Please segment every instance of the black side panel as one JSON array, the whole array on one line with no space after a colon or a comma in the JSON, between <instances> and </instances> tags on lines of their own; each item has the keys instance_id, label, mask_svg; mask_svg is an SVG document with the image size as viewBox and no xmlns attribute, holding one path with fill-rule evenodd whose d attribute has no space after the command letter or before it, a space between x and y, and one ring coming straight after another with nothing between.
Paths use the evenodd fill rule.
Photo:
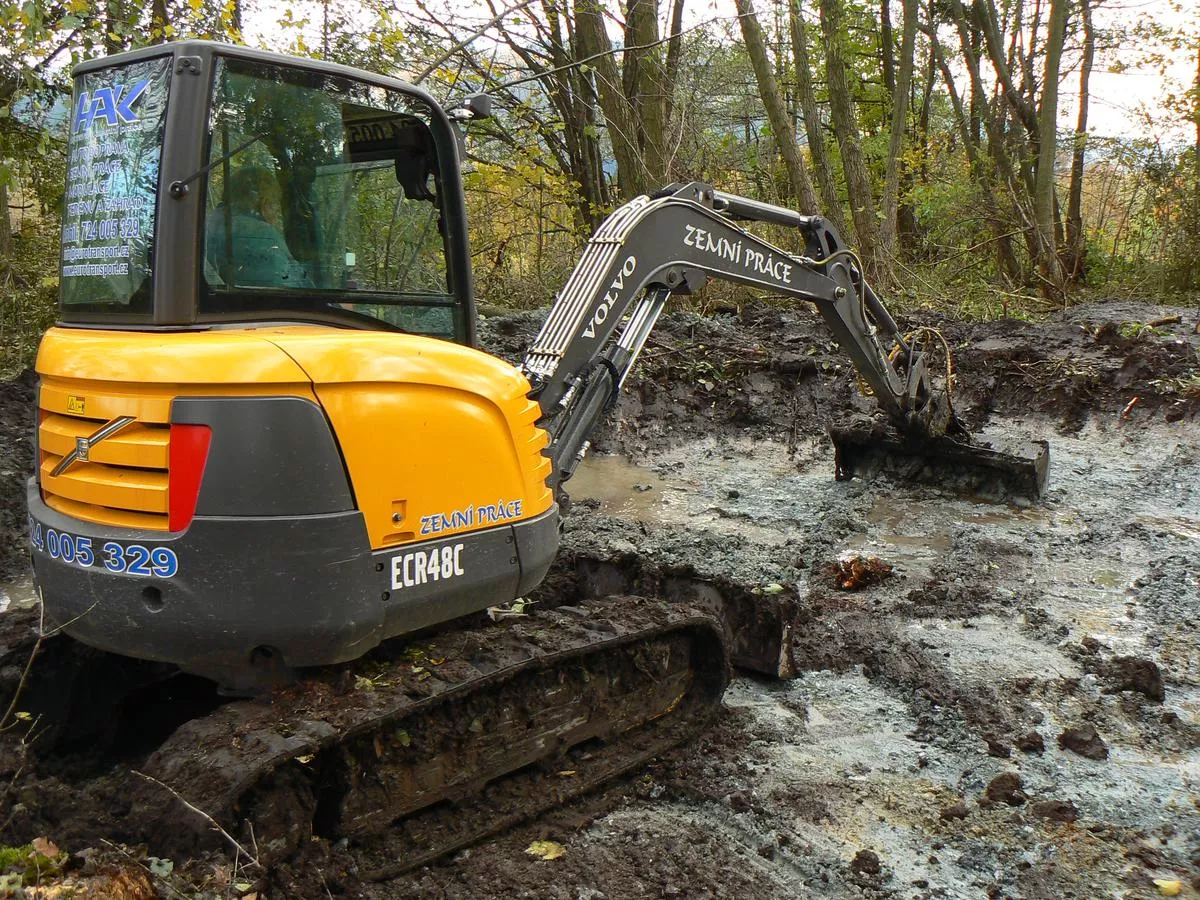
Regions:
<instances>
[{"instance_id":1,"label":"black side panel","mask_svg":"<svg viewBox=\"0 0 1200 900\"><path fill-rule=\"evenodd\" d=\"M352 510L354 505L341 455L322 410L314 402L298 397L257 397L249 398L177 398L172 403L171 422L178 424L202 424L212 427L212 439L196 510L196 516L282 516L324 514Z\"/></svg>"},{"instance_id":2,"label":"black side panel","mask_svg":"<svg viewBox=\"0 0 1200 900\"><path fill-rule=\"evenodd\" d=\"M27 482L27 503L39 537L32 549L35 581L44 600L47 628L59 627L85 644L120 654L172 663L239 691L260 685L251 660L265 647L282 666L299 667L333 664L359 657L383 640L513 600L540 581L557 545L557 507L527 521L371 553L362 514L356 511L293 517L196 517L186 531L173 534L117 528L74 520L44 505L34 479ZM167 553L173 565L154 570L121 564L137 558L161 560Z\"/></svg>"},{"instance_id":3,"label":"black side panel","mask_svg":"<svg viewBox=\"0 0 1200 900\"><path fill-rule=\"evenodd\" d=\"M558 506L554 504L548 512L536 518L519 523L513 527L520 565L521 575L516 596L523 596L541 583L557 554L559 543L560 518L558 512Z\"/></svg>"},{"instance_id":4,"label":"black side panel","mask_svg":"<svg viewBox=\"0 0 1200 900\"><path fill-rule=\"evenodd\" d=\"M386 636L400 635L508 602L520 596L540 582L556 552L558 543L558 509L554 507L539 516L510 525L458 535L445 539L406 545L372 553L385 595Z\"/></svg>"},{"instance_id":5,"label":"black side panel","mask_svg":"<svg viewBox=\"0 0 1200 900\"><path fill-rule=\"evenodd\" d=\"M403 634L456 618L495 605L506 603L515 598L520 569L512 526L501 527L459 535L443 540L406 545L372 554L383 576L383 585L388 594L385 610L385 630L388 636Z\"/></svg>"},{"instance_id":6,"label":"black side panel","mask_svg":"<svg viewBox=\"0 0 1200 900\"><path fill-rule=\"evenodd\" d=\"M35 548L32 554L36 581L44 599L48 627L67 625L65 631L86 644L125 655L169 662L227 685L236 685L256 646L275 647L289 666L319 665L357 658L381 640L384 610L376 572L372 568L364 520L358 511L294 518L196 518L186 531L168 539L167 533L112 528L71 519L44 505L31 478L27 497L31 516L46 529L92 541L93 560L85 566L78 557L70 563ZM178 559L175 571L163 575L113 571L104 564L116 555L105 547L117 545L127 558L135 545L151 551L167 547Z\"/></svg>"}]
</instances>

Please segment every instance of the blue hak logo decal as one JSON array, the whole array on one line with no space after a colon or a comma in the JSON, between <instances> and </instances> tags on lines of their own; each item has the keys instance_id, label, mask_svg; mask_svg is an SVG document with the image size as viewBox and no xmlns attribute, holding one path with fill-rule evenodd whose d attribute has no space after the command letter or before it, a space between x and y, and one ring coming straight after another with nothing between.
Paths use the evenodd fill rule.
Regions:
<instances>
[{"instance_id":1,"label":"blue hak logo decal","mask_svg":"<svg viewBox=\"0 0 1200 900\"><path fill-rule=\"evenodd\" d=\"M143 95L149 83L149 79L143 79L131 85L120 84L98 89L90 94L85 91L80 94L75 110L73 133L89 131L98 120L112 127L124 123L132 123L138 121L138 115L131 108Z\"/></svg>"}]
</instances>

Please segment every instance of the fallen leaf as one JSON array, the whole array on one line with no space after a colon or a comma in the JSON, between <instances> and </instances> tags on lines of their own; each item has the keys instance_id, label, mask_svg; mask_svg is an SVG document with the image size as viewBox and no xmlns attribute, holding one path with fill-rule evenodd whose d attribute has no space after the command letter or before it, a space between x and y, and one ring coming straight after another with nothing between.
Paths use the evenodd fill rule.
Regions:
<instances>
[{"instance_id":1,"label":"fallen leaf","mask_svg":"<svg viewBox=\"0 0 1200 900\"><path fill-rule=\"evenodd\" d=\"M60 853L60 848L47 838L43 837L38 837L31 840L31 845L34 850L41 855L51 859L55 857Z\"/></svg>"},{"instance_id":2,"label":"fallen leaf","mask_svg":"<svg viewBox=\"0 0 1200 900\"><path fill-rule=\"evenodd\" d=\"M556 773L562 777L571 777L577 774L577 770L563 770Z\"/></svg>"},{"instance_id":3,"label":"fallen leaf","mask_svg":"<svg viewBox=\"0 0 1200 900\"><path fill-rule=\"evenodd\" d=\"M1173 879L1154 879L1154 883L1161 895L1168 896L1178 896L1182 891L1182 881Z\"/></svg>"},{"instance_id":4,"label":"fallen leaf","mask_svg":"<svg viewBox=\"0 0 1200 900\"><path fill-rule=\"evenodd\" d=\"M893 575L893 566L873 555L850 554L841 558L833 565L832 570L837 586L844 590L858 590L878 583Z\"/></svg>"},{"instance_id":5,"label":"fallen leaf","mask_svg":"<svg viewBox=\"0 0 1200 900\"><path fill-rule=\"evenodd\" d=\"M146 864L147 868L154 877L161 878L165 878L172 874L174 867L173 861L169 859L150 856L146 860Z\"/></svg>"},{"instance_id":6,"label":"fallen leaf","mask_svg":"<svg viewBox=\"0 0 1200 900\"><path fill-rule=\"evenodd\" d=\"M566 850L564 846L556 842L550 841L533 841L525 852L530 855L535 856L546 861L553 860L561 857L566 854Z\"/></svg>"},{"instance_id":7,"label":"fallen leaf","mask_svg":"<svg viewBox=\"0 0 1200 900\"><path fill-rule=\"evenodd\" d=\"M762 589L762 594L767 595L774 595L783 592L784 589L782 585L778 583L771 583L766 585Z\"/></svg>"}]
</instances>

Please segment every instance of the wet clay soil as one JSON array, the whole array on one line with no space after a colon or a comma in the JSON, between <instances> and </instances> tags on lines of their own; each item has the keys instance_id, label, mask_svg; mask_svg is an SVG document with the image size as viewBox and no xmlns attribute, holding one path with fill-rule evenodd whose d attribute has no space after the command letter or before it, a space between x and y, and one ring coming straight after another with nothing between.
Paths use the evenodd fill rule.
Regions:
<instances>
[{"instance_id":1,"label":"wet clay soil","mask_svg":"<svg viewBox=\"0 0 1200 900\"><path fill-rule=\"evenodd\" d=\"M1188 381L1200 368L1196 310L1109 304L1077 308L1042 324L935 322L956 352L956 409L972 426L1002 438L1047 438L1051 443L1050 489L1044 503L1026 508L980 503L927 486L834 481L825 424L872 408L815 315L763 306L711 319L677 314L662 322L592 456L569 486L573 501L558 565L542 591L569 590L578 567L598 561L739 585L749 594L795 596L794 680L739 674L714 728L632 777L437 864L379 884L364 881L351 848L325 841L265 875L218 853L184 864L156 889L237 896L236 882L273 897L514 896L584 898L640 896L1019 897L1157 896L1178 881L1182 897L1200 893L1200 398ZM57 761L53 774L19 770L12 732L0 736L0 846L46 834L74 853L97 847L79 873L124 859L101 839L136 835L103 800L114 773ZM0 483L5 509L0 561L10 579L20 573L30 388L27 381L0 388ZM516 360L539 324L536 314L485 321L484 342L495 353ZM565 855L544 861L524 851L543 838L563 845ZM1174 313L1183 319L1152 330L1136 326ZM847 574L871 571L859 590L846 590Z\"/></svg>"}]
</instances>

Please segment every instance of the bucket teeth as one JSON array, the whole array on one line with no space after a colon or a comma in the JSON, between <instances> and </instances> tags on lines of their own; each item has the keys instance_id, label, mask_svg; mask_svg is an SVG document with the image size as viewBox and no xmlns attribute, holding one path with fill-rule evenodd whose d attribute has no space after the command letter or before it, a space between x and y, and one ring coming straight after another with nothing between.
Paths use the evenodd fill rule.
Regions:
<instances>
[{"instance_id":1,"label":"bucket teeth","mask_svg":"<svg viewBox=\"0 0 1200 900\"><path fill-rule=\"evenodd\" d=\"M836 478L841 481L856 477L870 478L881 475L895 479L936 485L951 491L989 500L1022 503L1036 502L1044 496L1049 462L1049 446L1047 441L1031 441L1001 449L982 443L972 443L968 438L943 436L931 437L901 436L877 423L829 428L835 450Z\"/></svg>"}]
</instances>

